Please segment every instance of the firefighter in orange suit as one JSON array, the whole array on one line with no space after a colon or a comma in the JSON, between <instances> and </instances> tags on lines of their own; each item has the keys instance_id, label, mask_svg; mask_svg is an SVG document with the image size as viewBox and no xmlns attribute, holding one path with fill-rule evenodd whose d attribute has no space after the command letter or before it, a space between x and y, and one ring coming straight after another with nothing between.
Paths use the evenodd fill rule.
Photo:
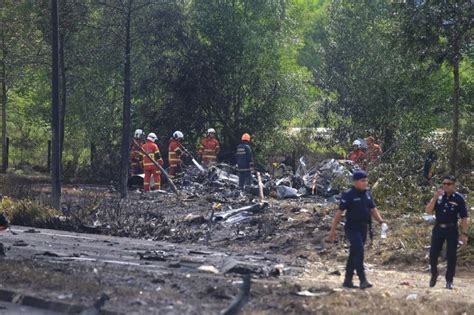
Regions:
<instances>
[{"instance_id":1,"label":"firefighter in orange suit","mask_svg":"<svg viewBox=\"0 0 474 315\"><path fill-rule=\"evenodd\" d=\"M348 159L351 160L361 168L364 169L366 168L366 153L362 148L362 144L360 140L355 140L352 145L352 150L349 155Z\"/></svg>"},{"instance_id":2,"label":"firefighter in orange suit","mask_svg":"<svg viewBox=\"0 0 474 315\"><path fill-rule=\"evenodd\" d=\"M161 172L157 166L152 162L152 159L161 165L163 165L163 159L162 159L158 145L155 142L157 141L157 137L155 133L150 133L147 138L147 142L142 145L142 149L147 154L143 154L143 158L144 178L144 188L145 192L150 191L150 182L152 176L154 180L154 185L151 190L160 189L161 187Z\"/></svg>"},{"instance_id":3,"label":"firefighter in orange suit","mask_svg":"<svg viewBox=\"0 0 474 315\"><path fill-rule=\"evenodd\" d=\"M215 129L211 128L207 132L207 136L202 139L198 147L198 153L204 165L208 165L217 161L217 156L219 152L220 148L219 142L216 138L216 133Z\"/></svg>"},{"instance_id":4,"label":"firefighter in orange suit","mask_svg":"<svg viewBox=\"0 0 474 315\"><path fill-rule=\"evenodd\" d=\"M368 153L367 151L368 159L369 161L373 162L380 161L378 160L382 157L383 153L381 146L379 144L375 143L375 141L374 137L370 136L366 139L366 140L368 147Z\"/></svg>"},{"instance_id":5,"label":"firefighter in orange suit","mask_svg":"<svg viewBox=\"0 0 474 315\"><path fill-rule=\"evenodd\" d=\"M170 138L168 148L168 158L169 164L168 175L172 178L178 175L181 171L181 167L182 163L181 156L186 152L183 148L181 143L184 138L184 134L180 131L175 131L172 138Z\"/></svg>"},{"instance_id":6,"label":"firefighter in orange suit","mask_svg":"<svg viewBox=\"0 0 474 315\"><path fill-rule=\"evenodd\" d=\"M130 176L132 176L143 173L142 162L141 164L142 155L140 150L135 143L136 142L141 147L144 143L144 134L143 130L139 129L136 129L134 135L134 140L136 141L132 141L131 145L130 154L131 165L130 170Z\"/></svg>"}]
</instances>

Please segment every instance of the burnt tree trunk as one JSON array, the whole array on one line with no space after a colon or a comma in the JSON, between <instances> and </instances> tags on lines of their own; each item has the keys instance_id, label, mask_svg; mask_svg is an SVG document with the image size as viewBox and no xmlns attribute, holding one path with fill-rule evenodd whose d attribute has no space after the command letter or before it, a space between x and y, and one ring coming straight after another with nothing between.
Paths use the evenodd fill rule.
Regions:
<instances>
[{"instance_id":1,"label":"burnt tree trunk","mask_svg":"<svg viewBox=\"0 0 474 315\"><path fill-rule=\"evenodd\" d=\"M453 112L452 141L452 149L449 163L450 169L451 174L456 175L458 161L459 139L459 126L460 112L459 108L460 98L460 86L459 69L460 53L459 40L455 38L453 47L455 52L452 65L453 65L453 80L452 103Z\"/></svg>"},{"instance_id":2,"label":"burnt tree trunk","mask_svg":"<svg viewBox=\"0 0 474 315\"><path fill-rule=\"evenodd\" d=\"M61 171L62 173L63 161L64 142L65 126L66 104L67 98L66 100L67 94L67 84L66 69L65 64L64 35L60 35L60 53L59 51L60 59L60 63L61 85L61 96L60 119L60 161Z\"/></svg>"},{"instance_id":3,"label":"burnt tree trunk","mask_svg":"<svg viewBox=\"0 0 474 315\"><path fill-rule=\"evenodd\" d=\"M128 180L129 157L130 139L131 128L130 124L131 110L131 63L130 59L131 49L131 30L132 4L133 0L129 0L128 7L126 12L125 31L124 67L123 82L123 109L122 132L120 169L120 183L119 189L122 198L127 198L128 194L127 182Z\"/></svg>"},{"instance_id":4,"label":"burnt tree trunk","mask_svg":"<svg viewBox=\"0 0 474 315\"><path fill-rule=\"evenodd\" d=\"M59 105L59 37L58 39L59 31L58 0L51 0L51 15L52 37L52 103L51 116L52 140L51 174L52 189L51 204L55 209L60 210L61 196L60 165L61 161L60 156L60 128Z\"/></svg>"},{"instance_id":5,"label":"burnt tree trunk","mask_svg":"<svg viewBox=\"0 0 474 315\"><path fill-rule=\"evenodd\" d=\"M7 139L7 98L6 75L6 63L5 59L7 54L5 44L5 33L4 28L2 22L2 29L1 33L2 37L1 40L2 46L1 51L2 49L1 70L1 103L1 111L2 119L1 117L2 128L1 126L2 136L1 140L2 142L1 146L2 148L2 172L6 172L8 165Z\"/></svg>"}]
</instances>

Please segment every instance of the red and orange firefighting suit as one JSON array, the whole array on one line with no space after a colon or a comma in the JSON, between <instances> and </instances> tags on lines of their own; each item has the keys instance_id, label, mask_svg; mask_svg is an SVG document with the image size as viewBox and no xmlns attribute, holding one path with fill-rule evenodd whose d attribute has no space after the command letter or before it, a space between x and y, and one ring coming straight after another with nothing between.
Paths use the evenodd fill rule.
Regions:
<instances>
[{"instance_id":1,"label":"red and orange firefighting suit","mask_svg":"<svg viewBox=\"0 0 474 315\"><path fill-rule=\"evenodd\" d=\"M181 145L180 141L174 138L169 139L168 152L168 158L169 164L168 175L173 178L181 167L182 162L181 157L181 155L185 152Z\"/></svg>"},{"instance_id":2,"label":"red and orange firefighting suit","mask_svg":"<svg viewBox=\"0 0 474 315\"><path fill-rule=\"evenodd\" d=\"M130 176L132 176L143 173L142 164L141 162L142 156L141 152L135 143L132 140L130 151L130 159L131 163L130 172ZM136 142L141 145L144 143L140 140L135 139Z\"/></svg>"},{"instance_id":3,"label":"red and orange firefighting suit","mask_svg":"<svg viewBox=\"0 0 474 315\"><path fill-rule=\"evenodd\" d=\"M216 162L218 153L219 153L220 147L219 141L215 138L210 136L206 136L208 137L203 138L200 143L198 147L198 152L200 156L202 159L203 164L208 165L213 162Z\"/></svg>"},{"instance_id":4,"label":"red and orange firefighting suit","mask_svg":"<svg viewBox=\"0 0 474 315\"><path fill-rule=\"evenodd\" d=\"M143 155L144 181L144 191L150 191L150 180L153 175L154 182L154 186L151 190L160 189L161 187L161 172L157 166L152 162L152 158L161 165L163 165L163 161L160 152L159 147L155 143L151 141L147 141L146 143L142 145L142 149L147 153Z\"/></svg>"},{"instance_id":5,"label":"red and orange firefighting suit","mask_svg":"<svg viewBox=\"0 0 474 315\"><path fill-rule=\"evenodd\" d=\"M368 158L367 156L368 161L373 162L375 162L379 160L383 154L383 153L382 149L380 145L375 143L375 140L373 136L369 136L366 140L368 147L367 154Z\"/></svg>"},{"instance_id":6,"label":"red and orange firefighting suit","mask_svg":"<svg viewBox=\"0 0 474 315\"><path fill-rule=\"evenodd\" d=\"M358 149L354 149L354 150L350 152L348 159L359 165L361 168L365 169L366 167L366 154L364 150L359 148Z\"/></svg>"},{"instance_id":7,"label":"red and orange firefighting suit","mask_svg":"<svg viewBox=\"0 0 474 315\"><path fill-rule=\"evenodd\" d=\"M383 154L383 152L380 145L374 143L368 145L368 160L372 162L374 162L378 161Z\"/></svg>"}]
</instances>

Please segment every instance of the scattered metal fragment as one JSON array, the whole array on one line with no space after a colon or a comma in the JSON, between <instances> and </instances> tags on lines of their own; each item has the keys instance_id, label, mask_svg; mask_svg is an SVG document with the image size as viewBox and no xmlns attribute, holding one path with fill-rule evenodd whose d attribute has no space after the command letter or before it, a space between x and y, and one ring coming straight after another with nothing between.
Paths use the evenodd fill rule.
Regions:
<instances>
[{"instance_id":1,"label":"scattered metal fragment","mask_svg":"<svg viewBox=\"0 0 474 315\"><path fill-rule=\"evenodd\" d=\"M197 268L200 271L216 274L219 274L219 270L215 267L211 265L203 265Z\"/></svg>"},{"instance_id":2,"label":"scattered metal fragment","mask_svg":"<svg viewBox=\"0 0 474 315\"><path fill-rule=\"evenodd\" d=\"M24 233L40 233L40 231L33 229L35 228L30 228L32 229L25 230Z\"/></svg>"},{"instance_id":3,"label":"scattered metal fragment","mask_svg":"<svg viewBox=\"0 0 474 315\"><path fill-rule=\"evenodd\" d=\"M140 260L159 261L166 261L168 256L164 251L147 251L143 253L137 253L140 258Z\"/></svg>"},{"instance_id":4,"label":"scattered metal fragment","mask_svg":"<svg viewBox=\"0 0 474 315\"><path fill-rule=\"evenodd\" d=\"M21 247L28 246L28 244L23 240L20 240L16 241L11 245Z\"/></svg>"}]
</instances>

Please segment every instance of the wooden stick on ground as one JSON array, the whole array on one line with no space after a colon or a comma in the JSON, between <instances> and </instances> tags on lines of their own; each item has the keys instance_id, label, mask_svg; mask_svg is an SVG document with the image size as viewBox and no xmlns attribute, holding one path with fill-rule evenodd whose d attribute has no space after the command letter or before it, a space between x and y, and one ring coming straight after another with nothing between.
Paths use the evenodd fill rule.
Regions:
<instances>
[{"instance_id":1,"label":"wooden stick on ground","mask_svg":"<svg viewBox=\"0 0 474 315\"><path fill-rule=\"evenodd\" d=\"M263 185L260 172L257 172L257 176L259 189L260 202L263 202L264 200Z\"/></svg>"}]
</instances>

